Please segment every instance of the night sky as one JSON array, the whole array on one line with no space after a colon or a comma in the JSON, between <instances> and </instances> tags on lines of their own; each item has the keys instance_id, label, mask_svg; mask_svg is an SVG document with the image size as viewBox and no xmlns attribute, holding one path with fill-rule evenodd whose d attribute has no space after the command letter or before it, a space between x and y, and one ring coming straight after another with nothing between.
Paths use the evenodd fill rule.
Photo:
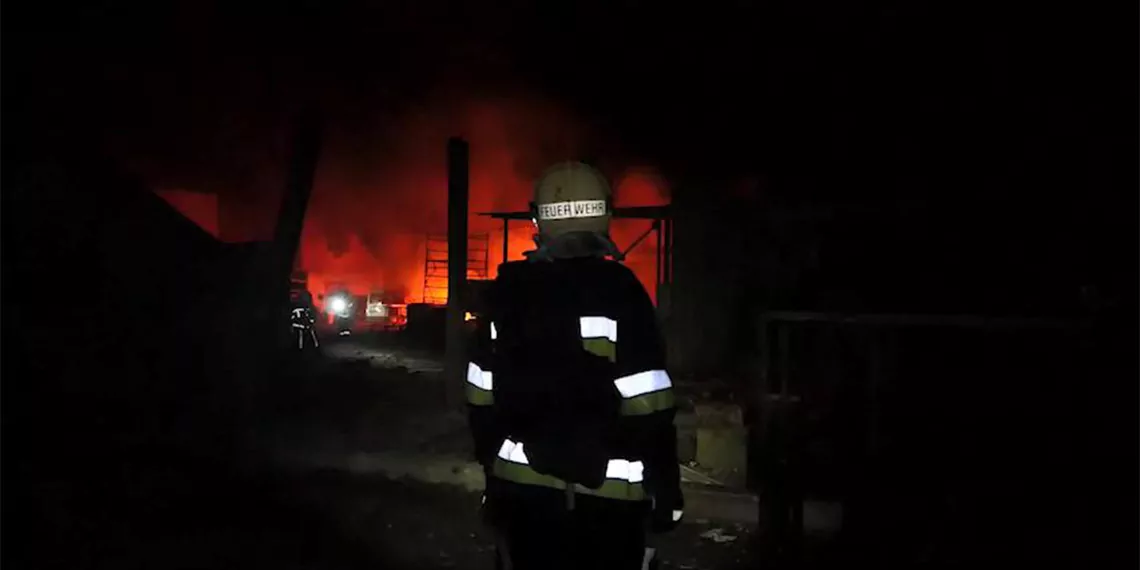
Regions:
<instances>
[{"instance_id":1,"label":"night sky","mask_svg":"<svg viewBox=\"0 0 1140 570\"><path fill-rule=\"evenodd\" d=\"M325 122L325 147L309 217L335 250L354 235L375 252L391 242L373 236L377 212L399 213L389 228L438 230L443 218L443 192L421 193L442 183L442 139L458 133L473 143L473 190L473 210L521 208L531 179L546 163L570 157L591 159L617 180L632 170L648 170L665 181L631 202L663 202L675 186L689 184L709 202L743 191L772 202L846 204L937 212L947 231L979 224L995 232L1051 241L1039 256L1068 247L1067 257L1097 257L1102 266L1132 250L1106 251L1132 240L1135 170L1119 168L1135 156L1135 74L1118 72L1123 46L1106 13L1054 6L877 4L774 2L645 3L301 2L282 4L242 2L107 2L70 6L43 3L10 8L8 117L32 136L100 150L151 187L246 196L258 211L271 212L281 186L292 121L302 107L318 108ZM259 221L255 234L268 232L269 216Z\"/></svg>"},{"instance_id":2,"label":"night sky","mask_svg":"<svg viewBox=\"0 0 1140 570\"><path fill-rule=\"evenodd\" d=\"M1111 117L1105 104L1136 82L1110 75L1112 41L1089 13L1040 7L1025 11L1009 6L853 6L847 3L681 3L665 7L643 3L541 3L383 2L290 2L288 7L257 3L161 2L102 2L74 8L45 4L26 18L13 6L11 62L18 59L19 86L52 121L80 121L128 156L170 173L207 168L227 177L268 151L253 143L280 137L281 123L297 105L314 100L349 142L381 138L387 124L430 97L508 96L521 93L560 104L577 118L597 125L628 154L661 163L695 165L738 173L761 169L773 175L812 177L815 186L861 178L877 188L913 188L913 179L967 180L983 168L1014 178L1045 167L1095 170L1112 155L1104 135Z\"/></svg>"}]
</instances>

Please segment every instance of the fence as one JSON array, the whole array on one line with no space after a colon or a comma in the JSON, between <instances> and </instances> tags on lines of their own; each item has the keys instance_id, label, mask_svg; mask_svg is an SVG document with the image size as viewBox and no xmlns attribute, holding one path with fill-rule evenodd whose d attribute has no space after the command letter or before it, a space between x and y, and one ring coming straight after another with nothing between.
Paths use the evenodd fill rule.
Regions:
<instances>
[{"instance_id":1,"label":"fence","mask_svg":"<svg viewBox=\"0 0 1140 570\"><path fill-rule=\"evenodd\" d=\"M1071 396L1084 350L1080 327L1070 322L1045 319L1002 319L968 316L860 315L776 312L761 316L760 372L751 419L756 442L750 457L750 479L761 494L761 551L768 564L785 567L811 564L824 549L805 548L804 503L811 498L842 505L842 529L829 550L847 562L911 564L962 559L980 553L989 539L999 538L1015 552L1040 543L1040 534L1009 532L1010 526L1036 527L1029 518L1043 515L1041 493L1058 479L1051 474L1089 438L1065 418L1081 416L1086 401ZM1009 525L989 525L1000 514Z\"/></svg>"}]
</instances>

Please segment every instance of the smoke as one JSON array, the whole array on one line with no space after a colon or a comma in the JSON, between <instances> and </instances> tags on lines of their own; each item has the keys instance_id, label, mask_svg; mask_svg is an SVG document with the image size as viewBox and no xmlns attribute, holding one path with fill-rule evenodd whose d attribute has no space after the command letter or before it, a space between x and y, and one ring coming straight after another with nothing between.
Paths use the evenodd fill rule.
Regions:
<instances>
[{"instance_id":1,"label":"smoke","mask_svg":"<svg viewBox=\"0 0 1140 570\"><path fill-rule=\"evenodd\" d=\"M356 9L302 7L274 12L268 22L262 10L220 10L197 3L177 3L176 8L147 11L148 25L99 9L64 27L54 12L40 22L31 43L44 58L25 75L38 96L29 98L27 121L39 128L48 122L62 133L87 133L154 189L216 196L220 206L208 228L227 242L269 238L285 181L292 121L299 109L314 104L321 107L328 131L303 236L300 265L329 281L348 280L354 290L403 288L416 299L423 280L424 235L446 232L446 138L459 135L471 142L471 212L524 210L534 177L555 160L602 157L598 164L616 183L618 203L658 202L663 188L657 183L627 182L618 139L545 94L517 86L518 69L529 64L510 46L515 29L524 8L471 8L450 27L440 27L437 10L427 5L379 6ZM470 231L490 234L487 275L492 278L504 248L501 223L473 214ZM511 260L531 247L529 223L515 222L505 243ZM613 229L619 245L627 246L648 222L618 222ZM61 48L77 42L87 47L80 51ZM634 262L652 238L635 251Z\"/></svg>"},{"instance_id":2,"label":"smoke","mask_svg":"<svg viewBox=\"0 0 1140 570\"><path fill-rule=\"evenodd\" d=\"M624 162L618 140L552 99L525 92L466 95L469 90L445 89L416 103L361 110L360 106L330 109L321 159L302 235L298 264L309 273L314 295L336 284L361 295L380 290L414 301L422 299L428 234L446 235L447 203L446 140L459 135L470 143L470 233L487 235L484 248L471 256L482 260L472 277L493 278L504 257L503 223L481 213L527 210L534 179L551 164L561 160L600 157L595 163L610 177L618 207L667 203L665 184L652 168ZM155 162L162 170L139 169L156 188L218 193L227 205L219 210L213 231L225 240L267 239L271 234L285 168L288 145L272 145L276 152L260 151L264 158L245 146L260 147L278 138L278 129L258 138L252 133L211 152L232 155L194 168L180 167L177 159ZM655 238L650 234L626 259L652 294L656 276ZM533 247L531 223L513 220L506 238L506 258L516 260ZM627 248L652 225L650 220L614 220L611 234L620 247Z\"/></svg>"},{"instance_id":3,"label":"smoke","mask_svg":"<svg viewBox=\"0 0 1140 570\"><path fill-rule=\"evenodd\" d=\"M447 187L445 143L449 136L462 136L470 143L470 233L488 235L488 252L473 253L472 258L486 258L485 277L492 278L503 255L503 224L479 213L526 210L535 176L556 161L596 155L616 147L599 130L557 104L531 94L489 95L461 100L444 94L414 106L373 120L371 133L358 124L330 131L303 236L301 265L310 272L314 290L321 290L318 281L343 283L359 295L375 289L402 290L414 301L422 297L427 234L446 234ZM621 168L610 174L619 206L664 203L664 184L649 168ZM654 284L654 239L648 238L630 255L629 263L649 288ZM517 259L533 245L531 224L518 221L511 223L506 246L509 259ZM652 223L650 221L615 221L613 235L620 246L627 246Z\"/></svg>"}]
</instances>

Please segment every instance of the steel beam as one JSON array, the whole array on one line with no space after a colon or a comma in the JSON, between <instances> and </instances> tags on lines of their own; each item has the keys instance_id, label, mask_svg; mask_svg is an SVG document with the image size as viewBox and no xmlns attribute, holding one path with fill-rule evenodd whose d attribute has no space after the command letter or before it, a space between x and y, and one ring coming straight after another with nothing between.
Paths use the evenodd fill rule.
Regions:
<instances>
[{"instance_id":1,"label":"steel beam","mask_svg":"<svg viewBox=\"0 0 1140 570\"><path fill-rule=\"evenodd\" d=\"M466 359L465 310L468 249L469 147L465 140L454 137L448 140L447 151L448 175L448 290L446 316L445 357L445 398L448 406L461 407L464 401L463 390L463 376L466 369Z\"/></svg>"}]
</instances>

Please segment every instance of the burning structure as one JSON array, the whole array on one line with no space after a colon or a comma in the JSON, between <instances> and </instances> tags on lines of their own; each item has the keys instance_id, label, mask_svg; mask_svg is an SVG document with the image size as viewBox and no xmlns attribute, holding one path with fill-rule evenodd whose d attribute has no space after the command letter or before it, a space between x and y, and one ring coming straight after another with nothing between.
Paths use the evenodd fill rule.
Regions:
<instances>
[{"instance_id":1,"label":"burning structure","mask_svg":"<svg viewBox=\"0 0 1140 570\"><path fill-rule=\"evenodd\" d=\"M505 233L497 220L477 213L525 210L534 176L550 161L583 155L596 148L597 135L587 125L555 106L531 98L519 97L490 102L436 103L378 127L379 140L334 130L329 137L327 158L321 165L310 212L305 222L297 268L308 272L308 285L314 297L325 294L331 283L341 284L356 297L383 296L391 302L442 304L447 298L445 271L441 268L446 257L446 170L440 142L459 130L471 144L469 220L471 262L467 277L473 280L494 279L500 261L521 259L523 252L533 247L531 223L513 223ZM188 190L160 191L159 195L222 241L245 241L248 236L229 227L239 216L248 229L264 226L248 203L235 194ZM668 188L653 168L617 163L604 166L614 181L616 203L619 207L659 205L668 202ZM657 245L654 240L642 240L626 260L653 296L657 296ZM615 241L626 250L655 225L653 219L616 219L613 229ZM245 217L226 212L241 208Z\"/></svg>"}]
</instances>

